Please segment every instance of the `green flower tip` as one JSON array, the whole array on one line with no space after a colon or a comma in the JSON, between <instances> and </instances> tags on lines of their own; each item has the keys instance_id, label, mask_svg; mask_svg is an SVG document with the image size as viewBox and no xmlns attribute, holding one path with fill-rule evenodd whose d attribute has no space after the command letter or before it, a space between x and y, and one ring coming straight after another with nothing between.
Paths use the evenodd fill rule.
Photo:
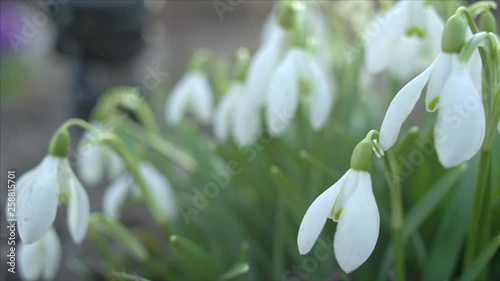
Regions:
<instances>
[{"instance_id":1,"label":"green flower tip","mask_svg":"<svg viewBox=\"0 0 500 281\"><path fill-rule=\"evenodd\" d=\"M189 69L192 71L196 71L203 70L207 64L210 58L210 53L209 51L204 49L200 49L193 55L189 63Z\"/></svg>"},{"instance_id":2,"label":"green flower tip","mask_svg":"<svg viewBox=\"0 0 500 281\"><path fill-rule=\"evenodd\" d=\"M301 3L297 1L284 0L279 3L277 10L277 17L279 24L283 29L290 30L294 28L295 26L298 15L298 12L303 8Z\"/></svg>"},{"instance_id":3,"label":"green flower tip","mask_svg":"<svg viewBox=\"0 0 500 281\"><path fill-rule=\"evenodd\" d=\"M371 139L364 139L355 147L351 157L351 168L358 171L370 171L372 164L372 160L374 152L373 151L373 144Z\"/></svg>"},{"instance_id":4,"label":"green flower tip","mask_svg":"<svg viewBox=\"0 0 500 281\"><path fill-rule=\"evenodd\" d=\"M496 33L496 22L495 18L492 13L488 10L482 14L479 20L479 26L482 31Z\"/></svg>"},{"instance_id":5,"label":"green flower tip","mask_svg":"<svg viewBox=\"0 0 500 281\"><path fill-rule=\"evenodd\" d=\"M249 64L250 60L250 57L248 49L244 48L239 48L236 53L236 62L233 69L233 79L237 81L245 81Z\"/></svg>"},{"instance_id":6,"label":"green flower tip","mask_svg":"<svg viewBox=\"0 0 500 281\"><path fill-rule=\"evenodd\" d=\"M68 129L63 128L56 131L56 132L53 136L50 143L49 150L49 155L57 157L63 158L67 156L69 149L70 141L70 136L67 130Z\"/></svg>"},{"instance_id":7,"label":"green flower tip","mask_svg":"<svg viewBox=\"0 0 500 281\"><path fill-rule=\"evenodd\" d=\"M454 15L448 19L444 27L441 44L441 48L444 53L459 53L461 49L465 42L466 32L467 26L465 20L460 16Z\"/></svg>"}]
</instances>

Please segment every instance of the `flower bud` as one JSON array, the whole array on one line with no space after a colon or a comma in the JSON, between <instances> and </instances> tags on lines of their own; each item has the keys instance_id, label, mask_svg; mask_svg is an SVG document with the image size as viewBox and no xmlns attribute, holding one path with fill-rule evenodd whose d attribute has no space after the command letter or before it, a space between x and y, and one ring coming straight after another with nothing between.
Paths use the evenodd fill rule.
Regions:
<instances>
[{"instance_id":1,"label":"flower bud","mask_svg":"<svg viewBox=\"0 0 500 281\"><path fill-rule=\"evenodd\" d=\"M441 48L444 53L459 53L462 47L465 43L466 31L467 26L465 20L459 16L454 15L448 19L444 27L441 44Z\"/></svg>"},{"instance_id":2,"label":"flower bud","mask_svg":"<svg viewBox=\"0 0 500 281\"><path fill-rule=\"evenodd\" d=\"M189 69L192 71L203 70L209 60L209 52L203 49L201 49L196 52L192 57L189 63Z\"/></svg>"},{"instance_id":3,"label":"flower bud","mask_svg":"<svg viewBox=\"0 0 500 281\"><path fill-rule=\"evenodd\" d=\"M63 158L67 156L69 150L70 140L70 136L66 128L62 128L58 130L57 130L53 136L50 143L49 150L49 155L58 157Z\"/></svg>"},{"instance_id":4,"label":"flower bud","mask_svg":"<svg viewBox=\"0 0 500 281\"><path fill-rule=\"evenodd\" d=\"M480 28L482 31L495 33L496 31L496 22L495 18L492 13L488 10L482 14L479 20L479 24Z\"/></svg>"},{"instance_id":5,"label":"flower bud","mask_svg":"<svg viewBox=\"0 0 500 281\"><path fill-rule=\"evenodd\" d=\"M369 139L364 139L356 146L352 154L351 159L351 168L358 171L370 171L372 164L372 158L374 153L373 150L373 142Z\"/></svg>"}]
</instances>

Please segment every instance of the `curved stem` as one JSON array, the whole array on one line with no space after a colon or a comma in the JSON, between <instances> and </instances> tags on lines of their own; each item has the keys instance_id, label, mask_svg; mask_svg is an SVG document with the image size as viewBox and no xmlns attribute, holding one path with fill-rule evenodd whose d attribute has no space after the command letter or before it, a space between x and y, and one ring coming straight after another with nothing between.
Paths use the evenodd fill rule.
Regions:
<instances>
[{"instance_id":1,"label":"curved stem","mask_svg":"<svg viewBox=\"0 0 500 281\"><path fill-rule=\"evenodd\" d=\"M82 128L86 130L95 135L97 135L101 134L101 131L100 131L92 125L86 121L81 119L75 118L71 118L63 123L60 127L62 129L67 129L72 126L77 126Z\"/></svg>"},{"instance_id":2,"label":"curved stem","mask_svg":"<svg viewBox=\"0 0 500 281\"><path fill-rule=\"evenodd\" d=\"M393 249L395 265L396 277L396 281L402 281L406 280L405 269L405 261L404 244L402 236L403 220L403 215L402 198L399 174L399 169L391 152L387 151L383 158L386 171L385 173L386 179L390 188L391 212L391 232L393 243Z\"/></svg>"}]
</instances>

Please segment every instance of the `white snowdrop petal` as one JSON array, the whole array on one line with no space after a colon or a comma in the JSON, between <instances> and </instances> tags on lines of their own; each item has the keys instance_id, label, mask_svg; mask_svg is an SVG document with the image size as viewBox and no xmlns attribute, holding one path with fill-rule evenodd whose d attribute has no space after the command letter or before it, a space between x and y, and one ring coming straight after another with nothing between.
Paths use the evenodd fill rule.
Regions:
<instances>
[{"instance_id":1,"label":"white snowdrop petal","mask_svg":"<svg viewBox=\"0 0 500 281\"><path fill-rule=\"evenodd\" d=\"M84 183L88 186L95 186L101 182L104 177L103 161L102 152L102 147L98 144L92 144L86 143L90 136L87 132L82 138L78 145L78 162L76 166L79 175Z\"/></svg>"},{"instance_id":2,"label":"white snowdrop petal","mask_svg":"<svg viewBox=\"0 0 500 281\"><path fill-rule=\"evenodd\" d=\"M443 87L449 76L451 71L452 60L454 55L443 53L438 56L436 64L434 69L430 77L426 92L425 99L426 109L428 112L432 112L436 110L439 106L439 98L442 92Z\"/></svg>"},{"instance_id":3,"label":"white snowdrop petal","mask_svg":"<svg viewBox=\"0 0 500 281\"><path fill-rule=\"evenodd\" d=\"M190 97L190 102L192 106L192 112L196 117L199 122L206 124L210 121L213 105L213 94L209 83L207 78L205 74L200 72L193 72L192 85L193 88Z\"/></svg>"},{"instance_id":4,"label":"white snowdrop petal","mask_svg":"<svg viewBox=\"0 0 500 281\"><path fill-rule=\"evenodd\" d=\"M332 208L332 212L329 216L334 222L339 220L334 216L341 214L347 203L355 190L358 186L359 181L361 172L349 168L345 175L346 179L336 199Z\"/></svg>"},{"instance_id":5,"label":"white snowdrop petal","mask_svg":"<svg viewBox=\"0 0 500 281\"><path fill-rule=\"evenodd\" d=\"M20 278L27 281L38 280L42 273L42 264L41 262L44 258L40 257L39 244L44 240L39 240L33 244L27 245L21 242L18 249L19 253L19 258L18 263Z\"/></svg>"},{"instance_id":6,"label":"white snowdrop petal","mask_svg":"<svg viewBox=\"0 0 500 281\"><path fill-rule=\"evenodd\" d=\"M478 50L476 49L473 53L469 61L468 65L468 69L469 77L470 77L473 84L476 88L476 93L481 94L482 92L482 62L480 54Z\"/></svg>"},{"instance_id":7,"label":"white snowdrop petal","mask_svg":"<svg viewBox=\"0 0 500 281\"><path fill-rule=\"evenodd\" d=\"M190 100L190 94L192 90L193 76L193 72L187 72L181 79L174 88L170 94L167 100L165 107L165 116L166 120L169 124L174 125L178 124L186 110L189 104Z\"/></svg>"},{"instance_id":8,"label":"white snowdrop petal","mask_svg":"<svg viewBox=\"0 0 500 281\"><path fill-rule=\"evenodd\" d=\"M235 112L235 108L239 98L241 98L243 91L243 86L239 83L234 83L229 89L227 93L223 98L215 110L214 115L214 134L217 140L221 142L227 141L231 124L233 121L233 112Z\"/></svg>"},{"instance_id":9,"label":"white snowdrop petal","mask_svg":"<svg viewBox=\"0 0 500 281\"><path fill-rule=\"evenodd\" d=\"M302 220L298 233L297 242L300 254L305 255L312 249L326 222L338 194L345 182L347 175L346 173L342 178L316 198L306 212Z\"/></svg>"},{"instance_id":10,"label":"white snowdrop petal","mask_svg":"<svg viewBox=\"0 0 500 281\"><path fill-rule=\"evenodd\" d=\"M341 215L334 238L334 249L336 258L340 266L346 273L350 273L366 261L373 251L377 241L379 233L380 219L377 205L373 194L370 174L366 172L360 172L358 185L346 205Z\"/></svg>"},{"instance_id":11,"label":"white snowdrop petal","mask_svg":"<svg viewBox=\"0 0 500 281\"><path fill-rule=\"evenodd\" d=\"M264 104L267 91L273 72L279 61L284 47L285 38L284 33L261 47L259 49L255 54L249 66L245 88L245 94L249 97L248 101L258 106L263 105Z\"/></svg>"},{"instance_id":12,"label":"white snowdrop petal","mask_svg":"<svg viewBox=\"0 0 500 281\"><path fill-rule=\"evenodd\" d=\"M309 117L311 125L314 130L318 130L323 127L328 120L331 110L333 103L333 93L328 82L328 78L325 72L317 62L310 57L310 73L309 78L311 89L311 95L308 101L309 113Z\"/></svg>"},{"instance_id":13,"label":"white snowdrop petal","mask_svg":"<svg viewBox=\"0 0 500 281\"><path fill-rule=\"evenodd\" d=\"M105 190L103 194L103 199L102 203L103 213L107 216L116 220L118 220L120 216L120 211L128 195L133 184L133 180L127 175L122 175L115 179L111 183Z\"/></svg>"},{"instance_id":14,"label":"white snowdrop petal","mask_svg":"<svg viewBox=\"0 0 500 281\"><path fill-rule=\"evenodd\" d=\"M366 26L368 40L365 49L365 66L370 73L377 73L387 68L391 61L392 57L393 47L397 44L400 37L404 35L405 30L409 13L409 3L406 1L399 1L388 13L378 16Z\"/></svg>"},{"instance_id":15,"label":"white snowdrop petal","mask_svg":"<svg viewBox=\"0 0 500 281\"><path fill-rule=\"evenodd\" d=\"M58 272L60 264L61 258L61 244L58 236L55 230L51 227L44 238L45 250L45 256L43 260L45 264L45 268L43 270L43 278L46 280L53 280Z\"/></svg>"},{"instance_id":16,"label":"white snowdrop petal","mask_svg":"<svg viewBox=\"0 0 500 281\"><path fill-rule=\"evenodd\" d=\"M18 230L22 241L27 244L33 243L42 238L54 221L57 213L58 199L59 189L57 177L59 166L61 159L51 156L46 156L39 167L33 177L36 177L28 187L27 185L19 195L18 200Z\"/></svg>"},{"instance_id":17,"label":"white snowdrop petal","mask_svg":"<svg viewBox=\"0 0 500 281\"><path fill-rule=\"evenodd\" d=\"M483 105L480 97L464 66L463 69L454 69L443 89L437 120L434 129L434 135L435 145L438 157L442 165L447 168L451 168L471 159L479 150L483 142L485 135L485 115Z\"/></svg>"},{"instance_id":18,"label":"white snowdrop petal","mask_svg":"<svg viewBox=\"0 0 500 281\"><path fill-rule=\"evenodd\" d=\"M396 95L389 106L383 121L380 132L380 144L383 149L386 150L390 149L397 139L401 126L413 109L419 98L423 89L429 78L438 59L437 59L427 69L403 87Z\"/></svg>"},{"instance_id":19,"label":"white snowdrop petal","mask_svg":"<svg viewBox=\"0 0 500 281\"><path fill-rule=\"evenodd\" d=\"M72 239L74 243L79 244L83 241L87 232L89 215L90 209L88 196L84 188L74 174L70 170L70 184L69 193L68 212L67 221L70 234Z\"/></svg>"},{"instance_id":20,"label":"white snowdrop petal","mask_svg":"<svg viewBox=\"0 0 500 281\"><path fill-rule=\"evenodd\" d=\"M170 184L164 176L152 165L148 163L142 163L140 167L141 172L154 199L156 204L162 212L163 218L165 220L171 219L175 219L178 213L177 209L177 205L174 193Z\"/></svg>"},{"instance_id":21,"label":"white snowdrop petal","mask_svg":"<svg viewBox=\"0 0 500 281\"><path fill-rule=\"evenodd\" d=\"M390 55L389 72L400 81L406 81L414 74L418 59L421 52L422 47L423 43L421 39L414 36L409 37L407 36L401 36L397 42L393 47L393 50Z\"/></svg>"},{"instance_id":22,"label":"white snowdrop petal","mask_svg":"<svg viewBox=\"0 0 500 281\"><path fill-rule=\"evenodd\" d=\"M302 67L303 51L294 49L289 51L284 59L277 68L272 78L268 92L266 103L266 124L271 135L277 136L283 133L288 127L292 118L294 117L298 106L298 97L299 91L298 86L299 78L299 67Z\"/></svg>"},{"instance_id":23,"label":"white snowdrop petal","mask_svg":"<svg viewBox=\"0 0 500 281\"><path fill-rule=\"evenodd\" d=\"M234 122L232 122L232 130L236 142L239 147L245 147L253 144L257 139L260 135L261 131L260 116L260 106L258 106L254 103L249 101L249 96L243 96L238 102L236 106L236 110L234 113Z\"/></svg>"},{"instance_id":24,"label":"white snowdrop petal","mask_svg":"<svg viewBox=\"0 0 500 281\"><path fill-rule=\"evenodd\" d=\"M114 151L107 147L102 147L105 159L106 159L105 164L106 169L108 172L108 177L111 178L116 178L124 169L124 165L121 159Z\"/></svg>"}]
</instances>

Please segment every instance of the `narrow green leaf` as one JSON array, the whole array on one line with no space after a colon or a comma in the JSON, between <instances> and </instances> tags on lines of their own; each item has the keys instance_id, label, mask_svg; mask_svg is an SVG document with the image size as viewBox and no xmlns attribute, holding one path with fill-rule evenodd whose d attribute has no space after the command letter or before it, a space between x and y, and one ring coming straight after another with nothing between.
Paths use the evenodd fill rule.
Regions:
<instances>
[{"instance_id":1,"label":"narrow green leaf","mask_svg":"<svg viewBox=\"0 0 500 281\"><path fill-rule=\"evenodd\" d=\"M466 170L466 165L462 165L449 171L434 184L430 188L423 198L419 200L417 204L410 210L404 220L403 233L403 240L406 242L417 229L434 210Z\"/></svg>"},{"instance_id":2,"label":"narrow green leaf","mask_svg":"<svg viewBox=\"0 0 500 281\"><path fill-rule=\"evenodd\" d=\"M500 245L500 235L498 235L488 243L485 248L482 252L473 262L465 272L461 276L458 281L472 281L476 279L482 271L482 270L487 268L489 262L493 257L496 253Z\"/></svg>"},{"instance_id":3,"label":"narrow green leaf","mask_svg":"<svg viewBox=\"0 0 500 281\"><path fill-rule=\"evenodd\" d=\"M220 281L224 281L233 279L242 275L248 272L250 268L247 262L240 262L235 265L229 270L223 274L217 279Z\"/></svg>"}]
</instances>

